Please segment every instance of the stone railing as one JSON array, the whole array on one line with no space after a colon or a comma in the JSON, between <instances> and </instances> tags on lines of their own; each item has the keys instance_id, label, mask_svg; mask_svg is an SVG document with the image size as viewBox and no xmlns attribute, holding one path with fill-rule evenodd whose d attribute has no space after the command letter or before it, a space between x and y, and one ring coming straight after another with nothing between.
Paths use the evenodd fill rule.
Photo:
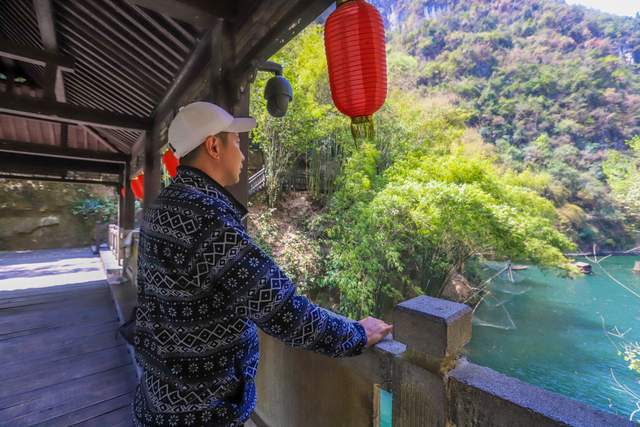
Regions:
<instances>
[{"instance_id":1,"label":"stone railing","mask_svg":"<svg viewBox=\"0 0 640 427\"><path fill-rule=\"evenodd\" d=\"M523 382L470 362L459 355L471 336L472 310L466 305L426 296L420 296L396 305L393 315L394 337L386 339L356 357L335 359L319 354L290 347L260 331L260 360L257 377L258 403L253 419L257 427L384 426L466 427L499 426L631 426L636 425L621 417L600 411L586 404ZM121 317L125 319L135 303L135 281L138 235L134 231L124 245L129 251L121 286L112 286Z\"/></svg>"},{"instance_id":2,"label":"stone railing","mask_svg":"<svg viewBox=\"0 0 640 427\"><path fill-rule=\"evenodd\" d=\"M117 261L118 265L122 266L122 251L121 244L120 227L115 224L109 224L108 229L108 242L109 248Z\"/></svg>"},{"instance_id":3,"label":"stone railing","mask_svg":"<svg viewBox=\"0 0 640 427\"><path fill-rule=\"evenodd\" d=\"M108 229L108 245L117 262L118 266L122 267L126 267L125 264L130 257L135 245L136 245L139 232L138 229L129 230L122 228L115 224L109 224Z\"/></svg>"},{"instance_id":4,"label":"stone railing","mask_svg":"<svg viewBox=\"0 0 640 427\"><path fill-rule=\"evenodd\" d=\"M394 337L383 341L356 357L337 359L311 352L292 348L263 333L260 338L261 356L257 379L258 401L254 421L259 427L330 426L495 426L628 426L635 425L624 418L600 411L588 405L526 383L474 364L459 356L461 350L471 337L471 309L466 305L425 296L421 296L398 304L393 313Z\"/></svg>"}]
</instances>

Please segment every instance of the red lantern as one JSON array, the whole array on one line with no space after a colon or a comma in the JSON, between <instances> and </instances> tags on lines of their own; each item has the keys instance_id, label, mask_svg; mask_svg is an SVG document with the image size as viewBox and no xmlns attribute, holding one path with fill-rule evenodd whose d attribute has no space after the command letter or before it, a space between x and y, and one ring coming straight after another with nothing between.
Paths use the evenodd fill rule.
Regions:
<instances>
[{"instance_id":1,"label":"red lantern","mask_svg":"<svg viewBox=\"0 0 640 427\"><path fill-rule=\"evenodd\" d=\"M120 194L121 198L124 198L125 196L125 188L126 187L122 186L120 188Z\"/></svg>"},{"instance_id":2,"label":"red lantern","mask_svg":"<svg viewBox=\"0 0 640 427\"><path fill-rule=\"evenodd\" d=\"M177 166L179 165L179 161L174 155L172 149L167 149L163 155L162 159L163 163L169 174L172 178L176 176L177 170Z\"/></svg>"},{"instance_id":3,"label":"red lantern","mask_svg":"<svg viewBox=\"0 0 640 427\"><path fill-rule=\"evenodd\" d=\"M132 191L137 199L141 200L143 199L144 191L144 175L140 174L130 182Z\"/></svg>"},{"instance_id":4,"label":"red lantern","mask_svg":"<svg viewBox=\"0 0 640 427\"><path fill-rule=\"evenodd\" d=\"M384 25L380 13L371 5L362 0L338 1L337 9L327 18L324 36L332 98L339 111L352 118L352 132L354 137L373 137L373 126L372 115L383 106L387 92L387 77Z\"/></svg>"}]
</instances>

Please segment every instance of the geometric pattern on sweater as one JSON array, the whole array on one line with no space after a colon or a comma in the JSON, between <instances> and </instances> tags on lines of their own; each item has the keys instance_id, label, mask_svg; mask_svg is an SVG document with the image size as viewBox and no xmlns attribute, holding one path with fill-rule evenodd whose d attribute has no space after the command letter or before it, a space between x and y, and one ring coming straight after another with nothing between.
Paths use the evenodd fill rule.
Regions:
<instances>
[{"instance_id":1,"label":"geometric pattern on sweater","mask_svg":"<svg viewBox=\"0 0 640 427\"><path fill-rule=\"evenodd\" d=\"M180 164L175 178L143 212L139 243L138 276L138 305L134 338L135 356L144 373L134 395L133 414L136 425L154 426L193 425L229 426L242 425L254 411L256 401L255 380L259 357L258 328L290 345L334 357L354 356L361 353L367 341L365 330L358 322L345 318L314 304L296 291L296 286L270 257L251 240L241 222L248 212L226 189L198 169Z\"/></svg>"}]
</instances>

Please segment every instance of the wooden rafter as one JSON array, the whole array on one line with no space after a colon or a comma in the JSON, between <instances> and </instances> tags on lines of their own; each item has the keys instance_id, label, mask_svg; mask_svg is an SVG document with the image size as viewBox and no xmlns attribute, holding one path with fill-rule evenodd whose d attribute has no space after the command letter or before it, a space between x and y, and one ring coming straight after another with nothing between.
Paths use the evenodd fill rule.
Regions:
<instances>
[{"instance_id":1,"label":"wooden rafter","mask_svg":"<svg viewBox=\"0 0 640 427\"><path fill-rule=\"evenodd\" d=\"M12 174L0 173L0 178L9 179L37 180L42 181L64 182L73 183L93 184L97 184L118 187L122 184L117 181L108 181L95 179L80 179L70 178L62 176L56 176L32 174L24 175L26 174Z\"/></svg>"},{"instance_id":2,"label":"wooden rafter","mask_svg":"<svg viewBox=\"0 0 640 427\"><path fill-rule=\"evenodd\" d=\"M138 138L132 146L131 149L130 154L132 159L134 159L142 152L146 138L146 132L143 132Z\"/></svg>"},{"instance_id":3,"label":"wooden rafter","mask_svg":"<svg viewBox=\"0 0 640 427\"><path fill-rule=\"evenodd\" d=\"M174 79L172 84L165 93L152 114L153 117L162 117L173 106L184 90L192 81L196 74L199 73L209 60L211 44L211 38L212 30L210 29L204 33L186 60L178 74ZM214 26L214 28L222 24L218 21Z\"/></svg>"},{"instance_id":4,"label":"wooden rafter","mask_svg":"<svg viewBox=\"0 0 640 427\"><path fill-rule=\"evenodd\" d=\"M18 141L4 140L0 140L0 152L7 153L17 153L21 154L47 156L88 161L119 163L126 163L129 157L120 153L98 152L91 150L64 147L45 144L27 143Z\"/></svg>"},{"instance_id":5,"label":"wooden rafter","mask_svg":"<svg viewBox=\"0 0 640 427\"><path fill-rule=\"evenodd\" d=\"M242 45L237 48L233 75L242 75L248 72L252 73L258 65L263 63L316 18L334 2L330 0L310 0L308 1L276 1L262 2L254 14L255 19L249 19L238 31L235 37L238 41L242 40ZM266 30L256 30L256 28Z\"/></svg>"},{"instance_id":6,"label":"wooden rafter","mask_svg":"<svg viewBox=\"0 0 640 427\"><path fill-rule=\"evenodd\" d=\"M58 45L56 36L52 5L51 0L33 0L34 8L37 18L40 35L43 44L47 52L54 54L58 54ZM50 99L54 99L59 102L65 102L66 98L62 71L58 65L54 63L47 63L45 67L45 96Z\"/></svg>"},{"instance_id":7,"label":"wooden rafter","mask_svg":"<svg viewBox=\"0 0 640 427\"><path fill-rule=\"evenodd\" d=\"M0 96L0 112L38 118L40 119L56 121L107 128L120 129L145 130L150 129L152 122L149 118L141 117L118 113L83 107L48 100L44 100L26 97L10 96Z\"/></svg>"},{"instance_id":8,"label":"wooden rafter","mask_svg":"<svg viewBox=\"0 0 640 427\"><path fill-rule=\"evenodd\" d=\"M18 46L8 42L5 39L0 42L0 57L8 58L20 62L24 62L44 67L48 64L54 64L66 72L74 72L74 62L71 57L57 53L54 53L27 46Z\"/></svg>"},{"instance_id":9,"label":"wooden rafter","mask_svg":"<svg viewBox=\"0 0 640 427\"><path fill-rule=\"evenodd\" d=\"M60 145L65 148L68 147L69 140L68 135L68 126L70 126L66 123L62 123L60 129Z\"/></svg>"},{"instance_id":10,"label":"wooden rafter","mask_svg":"<svg viewBox=\"0 0 640 427\"><path fill-rule=\"evenodd\" d=\"M86 161L89 159L76 159L55 157L50 155L42 155L8 152L4 152L2 156L4 161L0 165L0 172L7 173L36 174L65 174L69 171L104 173L120 175L122 172L126 163L103 161Z\"/></svg>"},{"instance_id":11,"label":"wooden rafter","mask_svg":"<svg viewBox=\"0 0 640 427\"><path fill-rule=\"evenodd\" d=\"M167 16L189 23L200 29L210 27L216 18L221 18L234 23L240 15L240 1L233 2L225 1L193 0L127 0L129 3L137 5Z\"/></svg>"},{"instance_id":12,"label":"wooden rafter","mask_svg":"<svg viewBox=\"0 0 640 427\"><path fill-rule=\"evenodd\" d=\"M99 131L93 129L89 126L81 126L83 129L95 138L101 143L106 146L114 150L119 153L126 154L128 147L124 147L124 145L119 141L111 141L107 138L100 134Z\"/></svg>"}]
</instances>

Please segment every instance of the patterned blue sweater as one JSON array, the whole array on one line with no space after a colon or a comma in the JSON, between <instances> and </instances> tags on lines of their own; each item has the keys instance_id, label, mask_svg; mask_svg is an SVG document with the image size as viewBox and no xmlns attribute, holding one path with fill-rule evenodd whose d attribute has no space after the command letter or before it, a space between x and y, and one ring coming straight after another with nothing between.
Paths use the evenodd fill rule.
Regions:
<instances>
[{"instance_id":1,"label":"patterned blue sweater","mask_svg":"<svg viewBox=\"0 0 640 427\"><path fill-rule=\"evenodd\" d=\"M358 322L344 318L314 304L296 292L296 287L275 262L251 240L241 222L248 212L227 190L199 169L181 165L175 178L143 213L139 244L138 277L138 306L134 339L137 360L144 372L136 390L133 406L135 425L180 426L188 425L239 426L254 412L256 401L255 377L259 358L258 328L290 345L322 353L334 357L353 356L361 353L367 342L366 332Z\"/></svg>"}]
</instances>

